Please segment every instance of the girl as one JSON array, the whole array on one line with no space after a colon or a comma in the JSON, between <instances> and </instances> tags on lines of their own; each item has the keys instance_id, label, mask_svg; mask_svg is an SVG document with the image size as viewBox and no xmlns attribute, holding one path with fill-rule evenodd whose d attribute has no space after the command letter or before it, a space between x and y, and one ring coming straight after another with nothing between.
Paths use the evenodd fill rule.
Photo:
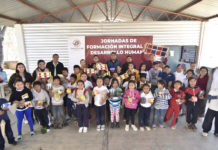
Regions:
<instances>
[{"instance_id":1,"label":"girl","mask_svg":"<svg viewBox=\"0 0 218 150\"><path fill-rule=\"evenodd\" d=\"M116 71L118 75L122 75L123 74L121 65L117 65L116 67Z\"/></svg>"},{"instance_id":2,"label":"girl","mask_svg":"<svg viewBox=\"0 0 218 150\"><path fill-rule=\"evenodd\" d=\"M144 84L142 88L142 91L140 95L141 97L139 109L139 115L138 113L139 117L138 115L139 121L140 131L144 131L144 126L148 132L149 130L150 132L150 128L149 125L150 119L151 105L153 104L154 98L150 90L150 86L148 84Z\"/></svg>"},{"instance_id":3,"label":"girl","mask_svg":"<svg viewBox=\"0 0 218 150\"><path fill-rule=\"evenodd\" d=\"M171 124L171 128L174 129L175 129L175 127L176 121L180 111L181 106L185 101L185 94L181 89L182 85L181 81L175 81L172 88L171 87L170 93L172 97L170 100L170 104L169 109L168 109L166 114L165 119L164 121L166 122L170 120L173 114L173 116L174 116L172 121Z\"/></svg>"},{"instance_id":4,"label":"girl","mask_svg":"<svg viewBox=\"0 0 218 150\"><path fill-rule=\"evenodd\" d=\"M199 98L202 99L203 99L203 96L199 96L200 90L201 89L197 86L196 85L196 79L194 77L190 77L188 81L189 85L188 86L185 90L186 97L187 103L187 114L186 118L187 126L188 129L191 129L195 131L198 128L194 125L198 122L197 121L199 110Z\"/></svg>"},{"instance_id":5,"label":"girl","mask_svg":"<svg viewBox=\"0 0 218 150\"><path fill-rule=\"evenodd\" d=\"M106 101L108 98L107 93L108 95L108 91L107 87L103 86L103 79L101 78L97 78L96 82L97 86L95 88L94 86L93 92L94 100L94 104L96 108L96 113L97 127L97 131L104 130L105 130L105 115L106 115L105 113Z\"/></svg>"},{"instance_id":6,"label":"girl","mask_svg":"<svg viewBox=\"0 0 218 150\"><path fill-rule=\"evenodd\" d=\"M182 64L178 64L177 67L177 69L175 73L174 72L175 78L175 80L178 80L182 82L182 84L184 84L185 78L186 78L184 74L182 66L184 66Z\"/></svg>"},{"instance_id":7,"label":"girl","mask_svg":"<svg viewBox=\"0 0 218 150\"><path fill-rule=\"evenodd\" d=\"M126 122L125 131L129 131L129 120L131 116L131 121L132 125L131 126L134 131L137 131L138 130L136 126L135 125L135 115L139 100L140 100L140 95L139 91L134 88L136 88L135 83L135 81L130 80L128 84L128 89L126 90L122 100L123 100L124 104L125 104L126 118Z\"/></svg>"},{"instance_id":8,"label":"girl","mask_svg":"<svg viewBox=\"0 0 218 150\"><path fill-rule=\"evenodd\" d=\"M77 132L81 133L84 132L82 133L87 133L88 127L88 121L89 115L88 111L89 99L89 94L87 89L85 89L85 86L84 81L80 80L77 83L77 89L76 87L72 95L72 102L73 100L76 104L77 117L78 119L79 131Z\"/></svg>"},{"instance_id":9,"label":"girl","mask_svg":"<svg viewBox=\"0 0 218 150\"><path fill-rule=\"evenodd\" d=\"M12 93L10 97L10 100L11 104L16 103L17 105L16 114L17 120L18 136L18 140L22 140L22 124L24 117L24 113L28 121L30 129L30 134L31 136L35 135L33 127L33 123L31 115L31 101L33 98L33 96L30 90L25 87L24 86L24 82L21 80L16 80L14 83L15 88L16 88Z\"/></svg>"},{"instance_id":10,"label":"girl","mask_svg":"<svg viewBox=\"0 0 218 150\"><path fill-rule=\"evenodd\" d=\"M147 83L146 76L146 74L142 73L144 74L140 74L140 80L137 84L137 88L140 92L142 89L143 85Z\"/></svg>"},{"instance_id":11,"label":"girl","mask_svg":"<svg viewBox=\"0 0 218 150\"><path fill-rule=\"evenodd\" d=\"M116 127L118 128L120 127L119 124L120 117L119 116L120 109L122 97L121 99L122 90L119 87L119 83L117 79L113 79L111 85L112 86L110 90L109 89L110 96L108 100L109 100L110 106L111 120L110 118L111 122L111 128L115 127L114 126L114 116L116 119Z\"/></svg>"},{"instance_id":12,"label":"girl","mask_svg":"<svg viewBox=\"0 0 218 150\"><path fill-rule=\"evenodd\" d=\"M194 71L190 69L186 72L186 78L184 79L184 83L185 87L188 87L188 80L190 77L194 77Z\"/></svg>"},{"instance_id":13,"label":"girl","mask_svg":"<svg viewBox=\"0 0 218 150\"><path fill-rule=\"evenodd\" d=\"M129 75L129 81L125 81L123 85L123 87L126 91L128 88L128 84L131 79L132 81L136 81L136 76L134 74L130 74L132 75ZM137 83L135 82L135 86L137 87Z\"/></svg>"},{"instance_id":14,"label":"girl","mask_svg":"<svg viewBox=\"0 0 218 150\"><path fill-rule=\"evenodd\" d=\"M155 100L154 107L155 109L154 110L153 127L154 128L156 128L157 119L159 114L160 114L160 118L159 123L161 128L164 128L164 121L163 123L165 115L165 114L169 106L168 105L168 100L171 99L171 96L168 90L168 89L165 88L165 81L163 80L159 80L157 84L158 89L155 89L154 96Z\"/></svg>"},{"instance_id":15,"label":"girl","mask_svg":"<svg viewBox=\"0 0 218 150\"><path fill-rule=\"evenodd\" d=\"M146 64L145 63L141 63L139 69L139 74L146 74L146 80L149 81L149 73L146 69Z\"/></svg>"},{"instance_id":16,"label":"girl","mask_svg":"<svg viewBox=\"0 0 218 150\"><path fill-rule=\"evenodd\" d=\"M32 75L33 76L33 80L39 81L40 80L41 81L40 77L38 76L38 72L51 72L46 68L45 61L43 60L38 60L37 65L38 66L34 71Z\"/></svg>"},{"instance_id":17,"label":"girl","mask_svg":"<svg viewBox=\"0 0 218 150\"><path fill-rule=\"evenodd\" d=\"M205 67L201 67L200 69L200 73L198 78L197 81L197 86L199 86L201 90L202 91L204 92L202 93L206 93L206 90L209 77L208 73L208 69ZM201 100L200 102L200 106L199 117L203 117L205 112L206 102L205 98L204 100ZM205 94L204 95L205 97Z\"/></svg>"},{"instance_id":18,"label":"girl","mask_svg":"<svg viewBox=\"0 0 218 150\"><path fill-rule=\"evenodd\" d=\"M158 78L160 71L158 68L159 68L159 63L158 62L154 62L153 65L153 66L149 71L149 77L151 84L151 91L154 92L154 91L157 87Z\"/></svg>"},{"instance_id":19,"label":"girl","mask_svg":"<svg viewBox=\"0 0 218 150\"><path fill-rule=\"evenodd\" d=\"M24 82L24 83L27 82L27 81L32 83L33 82L33 78L32 78L31 74L26 71L26 68L23 63L18 63L16 66L16 73L15 73L10 77L9 82L8 84L11 89L14 90L15 90L14 83L16 80L20 80Z\"/></svg>"},{"instance_id":20,"label":"girl","mask_svg":"<svg viewBox=\"0 0 218 150\"><path fill-rule=\"evenodd\" d=\"M54 128L61 128L66 125L67 125L67 124L64 113L63 102L64 90L65 90L63 86L61 85L61 81L60 77L56 76L53 79L53 83L52 90L49 91L50 97L51 95L52 111L54 119L53 121L54 125ZM58 116L59 114L63 122L64 123L60 124L56 121L58 121Z\"/></svg>"}]
</instances>

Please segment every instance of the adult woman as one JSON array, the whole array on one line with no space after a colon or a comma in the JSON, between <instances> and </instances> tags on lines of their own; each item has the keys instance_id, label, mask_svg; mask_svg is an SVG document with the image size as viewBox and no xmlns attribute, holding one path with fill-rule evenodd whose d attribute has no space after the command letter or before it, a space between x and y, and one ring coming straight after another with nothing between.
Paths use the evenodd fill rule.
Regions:
<instances>
[{"instance_id":1,"label":"adult woman","mask_svg":"<svg viewBox=\"0 0 218 150\"><path fill-rule=\"evenodd\" d=\"M17 63L16 68L16 72L10 77L9 82L8 84L11 89L13 90L15 89L14 86L14 82L17 80L21 80L25 83L29 82L32 83L33 81L33 79L30 73L26 71L26 68L24 64L22 63Z\"/></svg>"}]
</instances>

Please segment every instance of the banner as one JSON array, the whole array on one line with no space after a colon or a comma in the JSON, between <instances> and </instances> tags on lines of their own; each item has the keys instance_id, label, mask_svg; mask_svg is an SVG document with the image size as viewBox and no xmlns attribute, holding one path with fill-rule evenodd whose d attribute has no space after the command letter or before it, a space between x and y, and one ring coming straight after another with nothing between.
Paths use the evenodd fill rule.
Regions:
<instances>
[{"instance_id":1,"label":"banner","mask_svg":"<svg viewBox=\"0 0 218 150\"><path fill-rule=\"evenodd\" d=\"M69 65L68 70L69 68L69 73L73 73L73 66L77 64L78 65L80 65L80 61L81 59L85 59L85 36L75 36L68 39L68 43L69 59Z\"/></svg>"},{"instance_id":2,"label":"banner","mask_svg":"<svg viewBox=\"0 0 218 150\"><path fill-rule=\"evenodd\" d=\"M132 56L133 62L137 65L137 69L142 62L141 57L141 53L145 43L152 43L154 37L150 36L86 36L85 39L85 53L86 63L90 65L93 61L93 57L94 55L98 55L99 56L100 62L105 63L109 60L110 60L110 56L111 52L116 52L117 54L117 59L121 61L123 65L126 61L126 56Z\"/></svg>"}]
</instances>

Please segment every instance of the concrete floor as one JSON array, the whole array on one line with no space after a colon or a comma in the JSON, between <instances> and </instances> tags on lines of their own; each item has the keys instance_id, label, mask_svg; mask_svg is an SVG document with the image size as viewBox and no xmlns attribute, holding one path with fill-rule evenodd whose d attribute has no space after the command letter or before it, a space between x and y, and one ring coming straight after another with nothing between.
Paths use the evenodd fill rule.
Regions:
<instances>
[{"instance_id":1,"label":"concrete floor","mask_svg":"<svg viewBox=\"0 0 218 150\"><path fill-rule=\"evenodd\" d=\"M154 130L142 132L140 131L135 132L131 130L128 132L124 131L124 123L125 122L121 121L121 129L112 129L107 127L105 131L101 132L97 132L94 125L94 120L92 120L91 125L89 129L87 134L78 134L78 127L72 122L66 127L62 129L52 129L49 133L42 135L40 132L39 125L34 125L36 133L35 137L30 137L29 132L29 128L27 124L23 124L23 140L19 142L17 146L13 146L6 144L6 150L71 150L69 149L76 150L136 150L191 150L218 150L218 138L214 136L211 131L208 137L201 137L201 130L202 121L198 121L198 131L196 132L190 131L185 128L185 117L180 117L177 126L176 130L170 129L168 123L164 129L158 128ZM17 136L16 121L16 117L10 114L10 116L15 137Z\"/></svg>"}]
</instances>

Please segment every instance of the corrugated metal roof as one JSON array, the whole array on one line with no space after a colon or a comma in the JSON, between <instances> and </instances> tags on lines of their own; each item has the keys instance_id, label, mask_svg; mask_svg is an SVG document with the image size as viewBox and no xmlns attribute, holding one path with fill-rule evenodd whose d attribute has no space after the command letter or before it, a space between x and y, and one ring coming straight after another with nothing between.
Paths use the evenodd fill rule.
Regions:
<instances>
[{"instance_id":1,"label":"corrugated metal roof","mask_svg":"<svg viewBox=\"0 0 218 150\"><path fill-rule=\"evenodd\" d=\"M21 20L38 16L43 14L21 3L17 0L0 0L0 14L13 18ZM198 17L207 17L212 16L218 14L218 0L202 0L202 1L188 8L181 12L182 13ZM64 9L73 8L69 0L23 0L47 12L55 12ZM175 11L183 7L191 2L191 0L153 0L149 6L170 11ZM116 2L116 0L106 0L107 4L108 14L109 18L113 19L122 7L124 2ZM131 22L132 18L130 14L129 9L126 4L121 12L117 17L117 19L126 22ZM104 21L106 18L102 13L96 5L94 10L92 18L91 17L91 22L95 22ZM69 19L72 13L72 9L57 16L55 15L58 18L64 20L64 22L69 22ZM86 6L79 9L83 12L88 20L93 7L93 5L89 5L91 6ZM130 5L134 19L136 17L143 8L143 7L132 5ZM81 14L77 10L73 17L71 22L85 22ZM95 2L99 0L71 0L78 6L83 5L91 2ZM137 21L143 21L152 20L147 11L145 11ZM150 0L127 0L141 5L146 5ZM5 25L10 25L15 23L9 20L0 19L0 25L4 24ZM39 18L40 19L33 21L35 22L39 21L44 22L52 22L53 18L49 17L43 19ZM100 2L99 5L106 14L105 2ZM161 12L153 10L151 10L153 16L158 17ZM116 3L118 3L117 11L115 15L115 9ZM164 17L160 18L164 20ZM112 11L111 8L111 3L112 5ZM112 12L112 18L111 15L111 10ZM166 16L165 19L166 21Z\"/></svg>"}]
</instances>

